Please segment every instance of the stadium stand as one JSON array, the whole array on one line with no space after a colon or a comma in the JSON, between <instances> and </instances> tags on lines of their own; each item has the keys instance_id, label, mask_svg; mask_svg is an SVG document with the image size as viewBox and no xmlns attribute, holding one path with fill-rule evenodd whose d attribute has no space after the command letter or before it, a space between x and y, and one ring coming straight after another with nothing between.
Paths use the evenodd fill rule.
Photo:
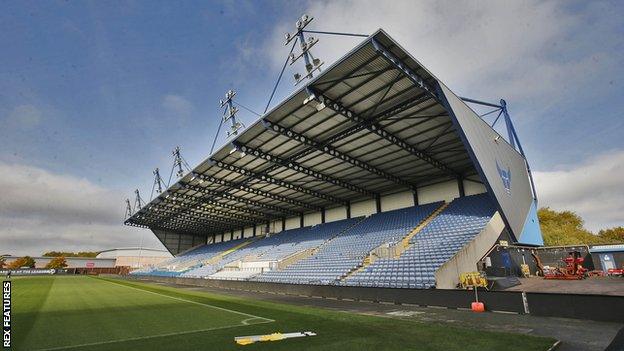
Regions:
<instances>
[{"instance_id":1,"label":"stadium stand","mask_svg":"<svg viewBox=\"0 0 624 351\"><path fill-rule=\"evenodd\" d=\"M323 284L334 284L342 277L361 266L365 257L375 248L381 245L398 243L404 237L416 226L433 212L442 203L434 203L421 206L410 207L371 215L346 232L330 241L314 255L282 270L267 272L254 279L260 281L302 284L306 283Z\"/></svg>"},{"instance_id":2,"label":"stadium stand","mask_svg":"<svg viewBox=\"0 0 624 351\"><path fill-rule=\"evenodd\" d=\"M132 274L141 275L175 276L176 276L192 268L200 266L203 261L209 260L214 257L243 243L246 240L235 240L233 241L224 242L208 245L202 245L192 249L178 256L162 262L158 265L153 267L147 267L140 270L133 271Z\"/></svg>"},{"instance_id":3,"label":"stadium stand","mask_svg":"<svg viewBox=\"0 0 624 351\"><path fill-rule=\"evenodd\" d=\"M410 241L410 246L398 259L388 258L380 258L360 272L349 277L344 281L344 285L357 286L368 286L410 288L429 288L435 286L435 271L475 237L485 226L495 212L494 206L486 193L456 199L416 235Z\"/></svg>"},{"instance_id":4,"label":"stadium stand","mask_svg":"<svg viewBox=\"0 0 624 351\"><path fill-rule=\"evenodd\" d=\"M193 169L184 174L164 192L136 211L130 208L124 221L126 225L150 229L169 251L178 257L143 274L176 275L195 278L230 279L281 283L426 289L432 287L451 288L457 286L460 273L474 271L483 255L499 240L535 246L543 245L537 212L537 201L528 164L511 123L505 101L500 99L500 105L459 97L427 70L386 33L380 29L290 96L264 114ZM467 103L497 108L505 119L509 140L483 120ZM275 233L256 237L259 228L271 228ZM187 251L199 242L207 245Z\"/></svg>"},{"instance_id":5,"label":"stadium stand","mask_svg":"<svg viewBox=\"0 0 624 351\"><path fill-rule=\"evenodd\" d=\"M182 277L206 277L220 279L238 279L247 278L253 275L261 273L264 269L269 268L271 262L278 263L282 260L294 254L316 248L356 223L359 219L348 219L319 225L288 230L256 240L242 248L225 255L222 260L195 268L183 273ZM237 263L247 263L248 269L241 270L240 264L233 266ZM258 263L254 267L253 263Z\"/></svg>"},{"instance_id":6,"label":"stadium stand","mask_svg":"<svg viewBox=\"0 0 624 351\"><path fill-rule=\"evenodd\" d=\"M198 247L166 262L150 271L135 271L134 274L187 277L232 280L251 280L265 282L301 284L332 284L352 286L368 286L402 288L430 288L435 286L435 271L475 237L485 226L496 211L487 193L457 198L447 205L441 202L411 207L307 227L288 230L265 237L241 239ZM398 257L378 257L372 254L375 249L398 247L403 244L407 247L399 251ZM285 267L278 265L282 260L303 252L309 252L307 256Z\"/></svg>"}]
</instances>

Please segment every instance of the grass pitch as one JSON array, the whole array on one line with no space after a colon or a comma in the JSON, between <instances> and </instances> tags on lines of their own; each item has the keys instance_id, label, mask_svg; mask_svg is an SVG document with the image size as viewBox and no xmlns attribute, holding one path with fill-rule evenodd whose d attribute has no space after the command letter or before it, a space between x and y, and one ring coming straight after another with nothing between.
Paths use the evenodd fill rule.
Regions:
<instances>
[{"instance_id":1,"label":"grass pitch","mask_svg":"<svg viewBox=\"0 0 624 351\"><path fill-rule=\"evenodd\" d=\"M435 324L339 312L260 301L253 301L196 291L121 280L76 276L22 277L13 280L13 341L16 350L251 350L261 349L282 350L304 349L319 350L479 350L547 350L555 340L524 335L478 331ZM318 336L240 346L232 339L236 336L273 333L277 332L314 331Z\"/></svg>"}]
</instances>

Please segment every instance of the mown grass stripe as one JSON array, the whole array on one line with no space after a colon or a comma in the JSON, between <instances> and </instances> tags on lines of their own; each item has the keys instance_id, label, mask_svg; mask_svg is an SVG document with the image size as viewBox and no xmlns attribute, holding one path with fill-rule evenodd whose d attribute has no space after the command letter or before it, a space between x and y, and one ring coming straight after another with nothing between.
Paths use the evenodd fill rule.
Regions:
<instances>
[{"instance_id":1,"label":"mown grass stripe","mask_svg":"<svg viewBox=\"0 0 624 351\"><path fill-rule=\"evenodd\" d=\"M105 279L100 279L101 280L113 284L131 289L138 290L143 292L165 297L172 299L202 306L212 308L219 310L249 317L251 317L246 320L253 319L260 319L264 320L268 322L274 322L275 320L251 314L233 310L221 307L199 302L195 301L172 296L148 290L135 286L131 286L124 284Z\"/></svg>"},{"instance_id":2,"label":"mown grass stripe","mask_svg":"<svg viewBox=\"0 0 624 351\"><path fill-rule=\"evenodd\" d=\"M49 348L42 349L38 349L35 351L51 351L72 349L119 343L135 341L165 337L178 336L217 330L248 326L251 325L267 323L271 323L273 321L262 321L264 322L250 323L244 323L232 325L215 327L196 330L162 334L146 336L128 338L104 341L100 342L87 343L76 345L64 346Z\"/></svg>"}]
</instances>

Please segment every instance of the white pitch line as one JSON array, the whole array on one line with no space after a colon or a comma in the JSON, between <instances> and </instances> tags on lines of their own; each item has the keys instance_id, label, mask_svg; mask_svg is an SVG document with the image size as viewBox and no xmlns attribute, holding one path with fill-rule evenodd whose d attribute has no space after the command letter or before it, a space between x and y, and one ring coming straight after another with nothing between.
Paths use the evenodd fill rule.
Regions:
<instances>
[{"instance_id":1,"label":"white pitch line","mask_svg":"<svg viewBox=\"0 0 624 351\"><path fill-rule=\"evenodd\" d=\"M216 327L196 330L162 334L138 337L119 339L111 340L100 342L86 343L82 344L65 346L42 349L38 349L37 351L51 351L72 349L93 346L118 343L125 342L142 340L156 338L198 333L223 329L253 325L269 323L274 322L271 320L266 320L266 321L249 324L250 323L244 323L240 324Z\"/></svg>"},{"instance_id":2,"label":"white pitch line","mask_svg":"<svg viewBox=\"0 0 624 351\"><path fill-rule=\"evenodd\" d=\"M185 299L171 296L164 294L159 293L134 287L103 279L100 280L123 287L136 290L147 293L149 293L160 296L189 303L224 311L245 316L252 317L245 320L254 319L261 319L270 322L274 322L275 320L246 313L233 310L199 302Z\"/></svg>"}]
</instances>

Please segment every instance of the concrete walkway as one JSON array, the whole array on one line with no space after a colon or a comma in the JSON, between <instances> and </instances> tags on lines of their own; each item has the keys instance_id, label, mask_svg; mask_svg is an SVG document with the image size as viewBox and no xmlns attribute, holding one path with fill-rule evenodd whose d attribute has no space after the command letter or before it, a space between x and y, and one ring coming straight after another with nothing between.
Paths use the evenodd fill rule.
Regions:
<instances>
[{"instance_id":1,"label":"concrete walkway","mask_svg":"<svg viewBox=\"0 0 624 351\"><path fill-rule=\"evenodd\" d=\"M510 291L541 292L548 292L559 293L563 292L571 294L594 294L601 295L624 296L624 277L593 277L581 280L546 280L540 277L532 278L520 278L521 284L505 290Z\"/></svg>"}]
</instances>

